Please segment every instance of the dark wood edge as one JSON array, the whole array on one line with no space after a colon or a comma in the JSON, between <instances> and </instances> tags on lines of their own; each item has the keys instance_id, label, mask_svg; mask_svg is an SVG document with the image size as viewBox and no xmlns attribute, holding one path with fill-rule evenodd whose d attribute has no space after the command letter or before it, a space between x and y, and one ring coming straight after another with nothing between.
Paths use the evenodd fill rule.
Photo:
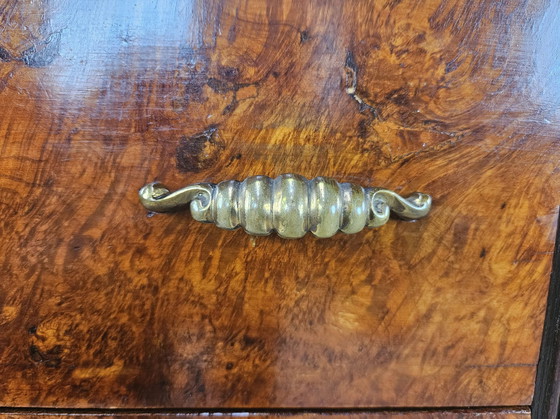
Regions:
<instances>
[{"instance_id":1,"label":"dark wood edge","mask_svg":"<svg viewBox=\"0 0 560 419\"><path fill-rule=\"evenodd\" d=\"M491 414L530 414L530 406L495 406L459 407L445 406L447 407L373 408L293 408L251 409L222 408L210 409L187 409L147 408L143 409L101 408L66 408L38 407L34 408L14 407L0 407L0 416L5 415L57 415L70 416L77 415L82 416L86 415L101 416L151 415L206 416L281 416L304 415L353 415L386 414L397 415L401 414L424 413L474 414L478 415Z\"/></svg>"},{"instance_id":2,"label":"dark wood edge","mask_svg":"<svg viewBox=\"0 0 560 419\"><path fill-rule=\"evenodd\" d=\"M557 227L556 243L553 258L553 264L548 296L541 349L537 369L536 382L532 407L532 417L538 419L553 419L560 418L559 414L560 392L560 220Z\"/></svg>"}]
</instances>

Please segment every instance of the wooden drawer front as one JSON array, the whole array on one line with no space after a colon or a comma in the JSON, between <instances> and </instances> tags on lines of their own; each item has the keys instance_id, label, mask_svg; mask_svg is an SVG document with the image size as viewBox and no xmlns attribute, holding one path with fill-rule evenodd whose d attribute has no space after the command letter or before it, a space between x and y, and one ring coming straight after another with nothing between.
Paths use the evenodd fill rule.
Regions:
<instances>
[{"instance_id":1,"label":"wooden drawer front","mask_svg":"<svg viewBox=\"0 0 560 419\"><path fill-rule=\"evenodd\" d=\"M532 402L559 205L558 83L554 77L558 6L549 2L493 1L226 1L96 2L59 0L0 2L0 267L0 406L158 408L300 408L484 406L527 406ZM391 220L381 228L319 241L310 235L298 240L250 236L197 223L186 214L148 214L138 202L137 189L156 178L173 187L204 181L216 182L261 174L273 177L290 172L371 186L383 186L404 194L420 190L434 196L434 207L428 218L412 223Z\"/></svg>"}]
</instances>

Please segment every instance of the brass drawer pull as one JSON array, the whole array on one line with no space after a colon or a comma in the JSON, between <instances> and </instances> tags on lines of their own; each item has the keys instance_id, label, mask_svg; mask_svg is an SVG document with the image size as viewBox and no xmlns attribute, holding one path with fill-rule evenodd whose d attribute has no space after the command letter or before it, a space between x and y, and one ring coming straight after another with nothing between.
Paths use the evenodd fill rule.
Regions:
<instances>
[{"instance_id":1,"label":"brass drawer pull","mask_svg":"<svg viewBox=\"0 0 560 419\"><path fill-rule=\"evenodd\" d=\"M139 192L140 201L149 211L160 212L172 211L190 204L191 214L196 221L213 223L223 229L235 229L241 225L247 233L255 235L269 235L274 229L282 238L300 238L309 231L318 237L324 238L333 236L339 230L348 234L360 232L364 227L379 227L387 222L391 211L403 219L412 220L421 218L428 214L432 201L429 195L415 192L406 199L389 190L380 188L366 188L348 183L340 183L331 178L319 177L309 180L300 175L290 174L283 174L274 179L264 176L252 176L241 182L234 180L221 182L217 184L205 183L194 184L172 192L157 182L146 185Z\"/></svg>"}]
</instances>

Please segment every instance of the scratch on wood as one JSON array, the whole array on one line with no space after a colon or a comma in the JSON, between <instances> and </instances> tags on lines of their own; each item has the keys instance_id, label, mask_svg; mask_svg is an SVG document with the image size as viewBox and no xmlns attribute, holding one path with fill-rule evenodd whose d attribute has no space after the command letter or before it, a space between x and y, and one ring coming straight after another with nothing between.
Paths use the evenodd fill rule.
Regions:
<instances>
[{"instance_id":1,"label":"scratch on wood","mask_svg":"<svg viewBox=\"0 0 560 419\"><path fill-rule=\"evenodd\" d=\"M344 69L345 69L346 83L346 93L350 95L360 106L360 112L367 110L370 112L375 119L379 119L379 114L376 108L364 101L361 96L357 94L358 74L358 69L352 52L349 49L347 52Z\"/></svg>"}]
</instances>

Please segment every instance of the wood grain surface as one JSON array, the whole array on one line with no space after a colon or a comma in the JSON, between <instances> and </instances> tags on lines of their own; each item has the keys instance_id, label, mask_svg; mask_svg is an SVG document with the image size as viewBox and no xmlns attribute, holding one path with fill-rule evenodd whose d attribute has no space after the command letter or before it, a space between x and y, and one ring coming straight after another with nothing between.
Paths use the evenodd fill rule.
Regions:
<instances>
[{"instance_id":1,"label":"wood grain surface","mask_svg":"<svg viewBox=\"0 0 560 419\"><path fill-rule=\"evenodd\" d=\"M272 408L278 407L523 406L531 403L542 330L559 204L560 5L544 0L241 1L138 1L0 0L0 406L62 407L203 407ZM390 188L404 194L418 190L435 197L431 216L413 224L394 220L380 229L320 241L310 236L290 242L273 236L257 238L196 223L186 214L148 215L138 202L137 189L156 178L173 188L200 181L218 181L260 174L272 176L288 172Z\"/></svg>"}]
</instances>

